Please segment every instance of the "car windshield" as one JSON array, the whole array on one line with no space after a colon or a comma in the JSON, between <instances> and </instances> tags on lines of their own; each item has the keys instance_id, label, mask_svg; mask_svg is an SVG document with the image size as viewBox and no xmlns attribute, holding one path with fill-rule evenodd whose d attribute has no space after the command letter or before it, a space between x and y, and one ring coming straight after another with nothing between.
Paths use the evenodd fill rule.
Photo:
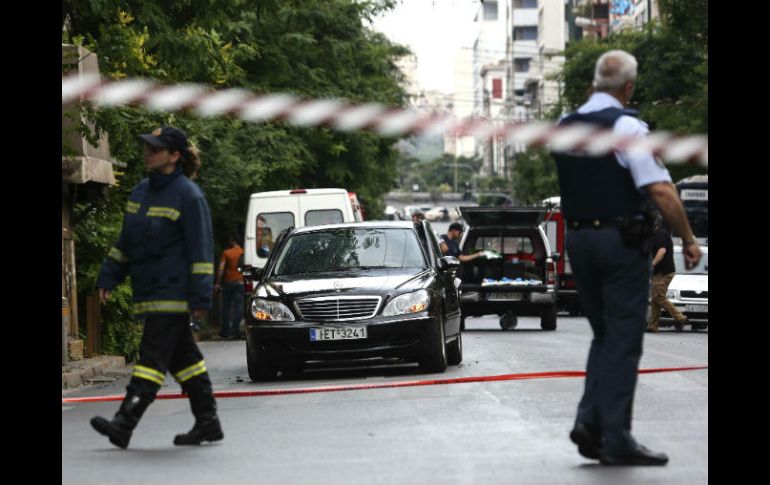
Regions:
<instances>
[{"instance_id":1,"label":"car windshield","mask_svg":"<svg viewBox=\"0 0 770 485\"><path fill-rule=\"evenodd\" d=\"M355 229L351 228L309 232L295 235L288 240L279 257L274 271L274 275L288 275L346 270L381 268L418 268L425 267L425 259L416 235L412 229Z\"/></svg>"},{"instance_id":2,"label":"car windshield","mask_svg":"<svg viewBox=\"0 0 770 485\"><path fill-rule=\"evenodd\" d=\"M675 269L677 274L708 274L708 252L703 252L700 262L696 267L690 270L686 270L684 260L683 254L680 248L675 248L674 253L674 257Z\"/></svg>"}]
</instances>

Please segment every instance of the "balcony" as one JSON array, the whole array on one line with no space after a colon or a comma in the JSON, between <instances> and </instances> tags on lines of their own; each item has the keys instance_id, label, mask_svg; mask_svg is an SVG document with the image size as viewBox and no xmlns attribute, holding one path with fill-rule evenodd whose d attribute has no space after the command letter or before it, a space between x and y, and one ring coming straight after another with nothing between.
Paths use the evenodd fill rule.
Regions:
<instances>
[{"instance_id":1,"label":"balcony","mask_svg":"<svg viewBox=\"0 0 770 485\"><path fill-rule=\"evenodd\" d=\"M526 26L537 26L539 21L537 8L524 8L522 9L514 9L512 13L512 19L514 27Z\"/></svg>"}]
</instances>

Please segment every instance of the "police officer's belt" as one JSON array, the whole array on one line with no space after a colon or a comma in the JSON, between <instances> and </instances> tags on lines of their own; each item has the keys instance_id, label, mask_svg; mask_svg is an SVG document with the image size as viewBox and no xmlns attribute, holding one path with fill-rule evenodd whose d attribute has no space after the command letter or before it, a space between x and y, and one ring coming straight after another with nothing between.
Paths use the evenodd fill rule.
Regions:
<instances>
[{"instance_id":1,"label":"police officer's belt","mask_svg":"<svg viewBox=\"0 0 770 485\"><path fill-rule=\"evenodd\" d=\"M582 219L578 220L572 220L568 221L568 227L573 230L577 230L586 228L599 229L609 227L614 227L618 228L622 227L623 221L622 219Z\"/></svg>"}]
</instances>

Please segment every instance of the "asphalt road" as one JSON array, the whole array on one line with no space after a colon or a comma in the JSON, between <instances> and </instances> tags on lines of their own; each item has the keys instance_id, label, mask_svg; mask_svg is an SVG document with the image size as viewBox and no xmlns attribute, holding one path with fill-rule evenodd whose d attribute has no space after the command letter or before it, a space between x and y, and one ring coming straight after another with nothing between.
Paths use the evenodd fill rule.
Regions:
<instances>
[{"instance_id":1,"label":"asphalt road","mask_svg":"<svg viewBox=\"0 0 770 485\"><path fill-rule=\"evenodd\" d=\"M225 439L219 443L196 447L174 447L173 435L191 428L193 420L186 400L157 400L146 413L126 451L115 448L90 428L88 421L93 415L113 416L119 403L62 404L62 484L116 483L145 484L279 483L346 484L370 483L589 484L700 484L708 482L708 370L640 374L634 410L634 434L641 443L671 456L668 466L651 468L607 467L581 457L568 437L583 384L583 378L520 380L218 399ZM560 317L557 332L541 332L537 318L521 318L517 330L502 332L495 317L468 318L464 339L464 362L440 374L421 374L413 364L395 363L366 367L347 365L340 369L316 364L300 375L270 383L251 383L247 377L244 341L200 343L217 391L254 390L357 384L583 369L592 332L585 318ZM664 332L646 335L642 369L708 365L708 332ZM127 375L111 383L62 393L64 397L123 394ZM161 392L176 393L180 389L170 377Z\"/></svg>"}]
</instances>

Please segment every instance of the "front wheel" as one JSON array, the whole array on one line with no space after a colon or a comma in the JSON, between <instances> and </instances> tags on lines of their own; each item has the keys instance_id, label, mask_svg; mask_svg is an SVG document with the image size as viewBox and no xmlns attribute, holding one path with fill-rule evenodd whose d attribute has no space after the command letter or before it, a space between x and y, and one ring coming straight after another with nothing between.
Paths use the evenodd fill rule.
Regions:
<instances>
[{"instance_id":1,"label":"front wheel","mask_svg":"<svg viewBox=\"0 0 770 485\"><path fill-rule=\"evenodd\" d=\"M247 342L246 348L247 364L249 377L254 382L266 380L271 380L276 377L277 371L268 358L265 351L259 348L257 348L252 352Z\"/></svg>"},{"instance_id":2,"label":"front wheel","mask_svg":"<svg viewBox=\"0 0 770 485\"><path fill-rule=\"evenodd\" d=\"M541 329L548 331L556 330L557 325L556 320L556 311L554 306L549 306L544 308L541 314Z\"/></svg>"},{"instance_id":3,"label":"front wheel","mask_svg":"<svg viewBox=\"0 0 770 485\"><path fill-rule=\"evenodd\" d=\"M442 318L438 317L436 324L437 328L433 328L430 337L429 349L426 354L422 355L418 360L419 366L423 371L434 373L444 372L447 367L447 355L445 339L444 323Z\"/></svg>"},{"instance_id":4,"label":"front wheel","mask_svg":"<svg viewBox=\"0 0 770 485\"><path fill-rule=\"evenodd\" d=\"M453 365L457 365L461 363L463 358L462 353L462 333L458 333L456 339L451 342L447 345L447 360L448 364Z\"/></svg>"}]
</instances>

